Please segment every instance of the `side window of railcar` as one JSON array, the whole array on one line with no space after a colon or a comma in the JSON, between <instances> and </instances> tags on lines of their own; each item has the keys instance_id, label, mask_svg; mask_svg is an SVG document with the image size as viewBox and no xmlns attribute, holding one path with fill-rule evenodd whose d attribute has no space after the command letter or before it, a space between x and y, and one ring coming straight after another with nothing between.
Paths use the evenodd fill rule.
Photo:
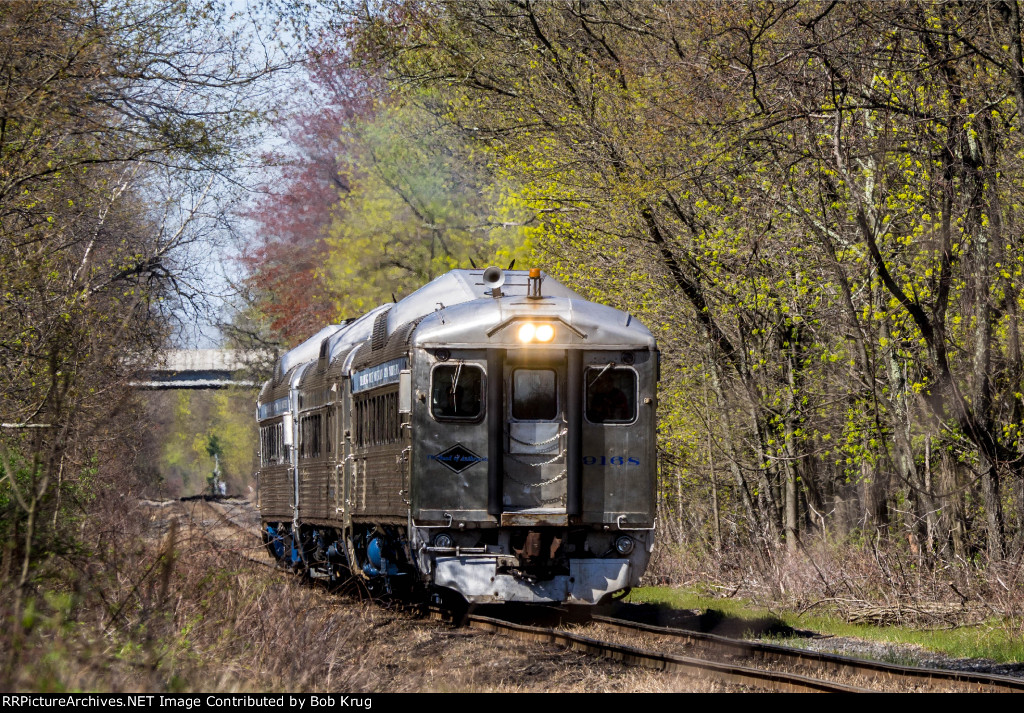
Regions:
<instances>
[{"instance_id":1,"label":"side window of railcar","mask_svg":"<svg viewBox=\"0 0 1024 713\"><path fill-rule=\"evenodd\" d=\"M282 424L278 424L261 427L260 431L261 441L261 465L266 466L284 462L282 439Z\"/></svg>"},{"instance_id":2,"label":"side window of railcar","mask_svg":"<svg viewBox=\"0 0 1024 713\"><path fill-rule=\"evenodd\" d=\"M329 456L332 454L333 448L334 407L331 407L326 410L325 415L324 448L325 453Z\"/></svg>"},{"instance_id":3,"label":"side window of railcar","mask_svg":"<svg viewBox=\"0 0 1024 713\"><path fill-rule=\"evenodd\" d=\"M321 433L322 417L319 413L301 417L300 422L299 447L299 458L316 458L320 456L321 450Z\"/></svg>"},{"instance_id":4,"label":"side window of railcar","mask_svg":"<svg viewBox=\"0 0 1024 713\"><path fill-rule=\"evenodd\" d=\"M434 368L431 379L431 413L437 421L471 421L479 419L483 411L483 371L479 366L460 364L444 364Z\"/></svg>"},{"instance_id":5,"label":"side window of railcar","mask_svg":"<svg viewBox=\"0 0 1024 713\"><path fill-rule=\"evenodd\" d=\"M514 369L512 377L512 417L518 420L553 420L558 414L558 405L555 371L546 369Z\"/></svg>"},{"instance_id":6,"label":"side window of railcar","mask_svg":"<svg viewBox=\"0 0 1024 713\"><path fill-rule=\"evenodd\" d=\"M383 424L383 432L386 443L393 443L399 441L401 437L401 419L398 410L398 393L397 390L384 395Z\"/></svg>"},{"instance_id":7,"label":"side window of railcar","mask_svg":"<svg viewBox=\"0 0 1024 713\"><path fill-rule=\"evenodd\" d=\"M371 396L358 396L354 404L354 423L355 427L354 442L359 447L386 445L397 442L401 439L400 424L400 416L398 412L398 395L397 390Z\"/></svg>"},{"instance_id":8,"label":"side window of railcar","mask_svg":"<svg viewBox=\"0 0 1024 713\"><path fill-rule=\"evenodd\" d=\"M633 369L600 367L587 369L585 374L586 384L586 402L585 411L587 420L592 423L603 424L629 423L635 420L637 403L637 376Z\"/></svg>"}]
</instances>

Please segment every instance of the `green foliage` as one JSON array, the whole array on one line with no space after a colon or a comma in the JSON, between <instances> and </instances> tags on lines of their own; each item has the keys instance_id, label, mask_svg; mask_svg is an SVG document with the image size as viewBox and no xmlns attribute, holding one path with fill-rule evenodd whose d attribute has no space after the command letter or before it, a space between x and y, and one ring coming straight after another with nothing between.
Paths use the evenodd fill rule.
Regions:
<instances>
[{"instance_id":1,"label":"green foliage","mask_svg":"<svg viewBox=\"0 0 1024 713\"><path fill-rule=\"evenodd\" d=\"M275 70L275 59L257 59L246 50L247 30L228 18L223 3L185 0L60 1L0 3L0 79L8 89L0 99L0 394L0 497L3 501L4 556L0 568L0 591L13 584L16 612L55 558L75 553L83 518L117 511L112 502L141 491L134 458L146 433L133 422L138 412L129 383L163 345L179 319L188 319L204 307L208 288L196 253L224 223L223 204L230 200L238 168L246 162L266 102L260 84Z\"/></svg>"},{"instance_id":2,"label":"green foliage","mask_svg":"<svg viewBox=\"0 0 1024 713\"><path fill-rule=\"evenodd\" d=\"M338 317L356 315L398 296L408 294L433 278L457 267L468 267L471 260L481 266L496 263L506 264L520 254L518 228L528 214L505 184L488 176L485 154L472 151L458 134L428 111L438 101L429 95L393 98L381 105L371 116L353 120L345 128L343 152L358 171L334 209L334 220L327 230L327 260L324 279L337 296Z\"/></svg>"},{"instance_id":3,"label":"green foliage","mask_svg":"<svg viewBox=\"0 0 1024 713\"><path fill-rule=\"evenodd\" d=\"M425 7L398 2L353 20L361 52L382 59L395 84L412 85L446 103L446 119L491 156L490 165L537 216L525 229L534 260L587 296L629 310L652 327L664 352L659 446L672 467L665 494L681 483L703 501L713 459L734 466L721 508L746 521L748 535L773 540L808 529L900 526L922 552L969 558L979 547L999 559L1010 527L1019 534L1024 502L1015 486L1023 476L1020 323L1024 245L1018 238L1024 168L1016 65L1022 41L1007 10L918 3L897 6L674 3L638 6L437 2ZM706 397L711 372L721 383Z\"/></svg>"},{"instance_id":4,"label":"green foliage","mask_svg":"<svg viewBox=\"0 0 1024 713\"><path fill-rule=\"evenodd\" d=\"M222 479L232 493L246 493L252 475L257 444L257 436L251 408L253 396L250 390L223 390L205 392L177 391L170 397L173 408L173 417L160 432L160 456L159 471L171 494L192 494L206 485L208 477L214 468L214 454L218 456Z\"/></svg>"}]
</instances>

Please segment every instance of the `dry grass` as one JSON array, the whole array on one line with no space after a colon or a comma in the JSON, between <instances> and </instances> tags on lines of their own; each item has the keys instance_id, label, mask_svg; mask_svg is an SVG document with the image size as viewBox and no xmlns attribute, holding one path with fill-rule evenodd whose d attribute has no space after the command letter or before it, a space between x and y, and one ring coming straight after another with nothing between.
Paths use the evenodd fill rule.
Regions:
<instances>
[{"instance_id":1,"label":"dry grass","mask_svg":"<svg viewBox=\"0 0 1024 713\"><path fill-rule=\"evenodd\" d=\"M263 556L255 538L224 522L215 507L200 503L152 504L124 514L121 537L109 541L104 555L70 573L51 577L48 593L38 595L22 624L5 631L1 689L11 691L210 691L233 692L281 691L406 692L421 691L572 692L611 691L727 691L717 684L625 666L552 646L540 646L484 633L457 629L304 584L288 573L264 567L242 558Z\"/></svg>"},{"instance_id":2,"label":"dry grass","mask_svg":"<svg viewBox=\"0 0 1024 713\"><path fill-rule=\"evenodd\" d=\"M673 597L650 590L640 598L646 602L675 600L675 606L715 609L739 619L769 615L797 628L814 629L832 634L920 644L956 658L988 658L1002 662L1020 661L1024 643L1024 568L1021 557L988 564L961 561L926 560L909 552L901 543L877 538L867 541L826 542L806 540L801 550L791 556L780 550L764 552L752 545L717 554L709 548L657 547L648 578L651 583L671 583L681 596Z\"/></svg>"},{"instance_id":3,"label":"dry grass","mask_svg":"<svg viewBox=\"0 0 1024 713\"><path fill-rule=\"evenodd\" d=\"M657 548L646 580L651 583L663 583L692 588L708 596L741 597L766 607L801 611L824 605L854 619L857 611L871 607L895 615L895 623L929 626L971 624L995 615L1003 617L1023 635L1024 563L1021 558L983 565L961 561L926 561L910 554L897 543L880 541L831 543L816 540L807 542L794 556L777 549L770 552L752 545L719 554L702 547L664 546Z\"/></svg>"},{"instance_id":4,"label":"dry grass","mask_svg":"<svg viewBox=\"0 0 1024 713\"><path fill-rule=\"evenodd\" d=\"M91 555L50 560L38 572L39 589L21 619L0 631L0 689L11 691L343 691L347 692L476 691L709 691L734 689L680 676L626 667L573 652L450 627L360 601L357 595L339 596L248 560L267 557L252 532L228 523L224 514L243 526L253 524L252 508L240 504L180 503L135 505L126 499L110 510L95 532L96 545ZM848 613L864 603L899 606L907 619L915 617L913 602L970 603L963 611L1002 611L1001 625L1021 637L1020 597L1022 576L1019 562L982 569L967 565L925 568L902 553L873 546L815 547L794 557L738 549L721 557L660 547L651 574L719 596L745 597L768 608L815 612L825 609ZM11 612L6 597L0 598L0 617L10 622Z\"/></svg>"}]
</instances>

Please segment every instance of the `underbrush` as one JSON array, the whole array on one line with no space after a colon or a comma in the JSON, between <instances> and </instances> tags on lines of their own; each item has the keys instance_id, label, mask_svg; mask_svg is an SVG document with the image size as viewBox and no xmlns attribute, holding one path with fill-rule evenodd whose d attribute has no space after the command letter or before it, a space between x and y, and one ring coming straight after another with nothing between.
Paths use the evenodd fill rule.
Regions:
<instances>
[{"instance_id":1,"label":"underbrush","mask_svg":"<svg viewBox=\"0 0 1024 713\"><path fill-rule=\"evenodd\" d=\"M51 692L77 691L174 692L189 691L364 690L371 686L375 658L364 635L380 612L371 607L337 606L337 600L320 588L305 586L287 573L266 569L215 546L199 532L172 527L159 538L148 537L144 527L133 527L86 561L51 560L38 578L41 583L16 616L9 604L4 604L0 681L1 690Z\"/></svg>"},{"instance_id":2,"label":"underbrush","mask_svg":"<svg viewBox=\"0 0 1024 713\"><path fill-rule=\"evenodd\" d=\"M1002 662L1024 662L1024 569L1021 558L988 564L934 560L930 562L912 555L896 544L876 540L866 542L810 543L792 556L781 550L765 551L750 546L718 554L699 547L666 546L657 550L647 581L675 586L647 586L632 593L629 601L657 603L679 608L718 612L724 617L750 621L771 617L784 627L903 644L915 644L956 657L987 658Z\"/></svg>"},{"instance_id":3,"label":"underbrush","mask_svg":"<svg viewBox=\"0 0 1024 713\"><path fill-rule=\"evenodd\" d=\"M484 663L453 670L444 663L447 635L404 630L387 611L304 584L289 573L268 569L244 560L260 547L256 541L240 541L231 552L184 516L177 520L129 506L94 523L92 549L77 546L42 563L34 574L35 586L18 610L9 591L0 594L0 691L300 691L503 690L519 669L506 662L489 675L494 644L482 642L462 653ZM732 635L799 636L802 630L921 646L957 657L983 657L1002 662L1024 661L1024 577L1019 559L986 566L962 562L924 564L896 547L848 542L841 545L817 543L794 555L738 547L719 556L706 549L659 546L649 576L673 584L635 589L629 600L704 611L712 626ZM593 677L581 684L567 669L565 686L595 686ZM380 630L393 629L383 640Z\"/></svg>"},{"instance_id":4,"label":"underbrush","mask_svg":"<svg viewBox=\"0 0 1024 713\"><path fill-rule=\"evenodd\" d=\"M118 546L105 548L76 568L55 560L14 627L10 607L0 612L6 619L0 634L0 690L44 692L82 691L167 692L367 692L543 692L721 690L721 685L620 666L582 653L452 629L448 625L424 621L358 598L358 588L337 595L281 570L274 570L243 560L261 547L254 536L216 547L200 516L184 518L178 530L164 528L165 518L115 539ZM220 542L233 541L223 527L215 534ZM201 523L190 530L184 522Z\"/></svg>"}]
</instances>

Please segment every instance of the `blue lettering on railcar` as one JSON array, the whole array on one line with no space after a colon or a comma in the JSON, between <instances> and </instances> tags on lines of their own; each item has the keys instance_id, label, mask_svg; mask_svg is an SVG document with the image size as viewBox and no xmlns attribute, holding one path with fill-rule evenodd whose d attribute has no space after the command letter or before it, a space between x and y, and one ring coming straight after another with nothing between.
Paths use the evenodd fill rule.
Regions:
<instances>
[{"instance_id":1,"label":"blue lettering on railcar","mask_svg":"<svg viewBox=\"0 0 1024 713\"><path fill-rule=\"evenodd\" d=\"M258 419L262 420L274 417L282 414L289 410L289 398L286 396L271 402L259 405L258 412Z\"/></svg>"},{"instance_id":2,"label":"blue lettering on railcar","mask_svg":"<svg viewBox=\"0 0 1024 713\"><path fill-rule=\"evenodd\" d=\"M487 458L478 455L459 443L455 445L437 454L429 455L429 459L440 463L454 472L458 473L478 463L487 462Z\"/></svg>"},{"instance_id":3,"label":"blue lettering on railcar","mask_svg":"<svg viewBox=\"0 0 1024 713\"><path fill-rule=\"evenodd\" d=\"M603 455L601 456L584 456L582 460L584 466L638 466L642 463L639 459L631 456L609 456Z\"/></svg>"}]
</instances>

